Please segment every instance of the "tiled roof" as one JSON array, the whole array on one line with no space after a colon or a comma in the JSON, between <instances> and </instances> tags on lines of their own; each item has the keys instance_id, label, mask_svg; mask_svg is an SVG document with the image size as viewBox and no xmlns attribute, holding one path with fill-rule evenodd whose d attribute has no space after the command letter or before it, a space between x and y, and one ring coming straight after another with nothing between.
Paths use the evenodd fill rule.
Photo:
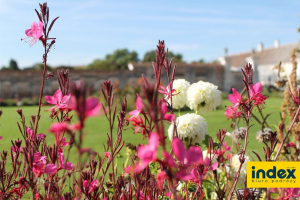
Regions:
<instances>
[{"instance_id":1,"label":"tiled roof","mask_svg":"<svg viewBox=\"0 0 300 200\"><path fill-rule=\"evenodd\" d=\"M259 52L258 51L242 53L240 54L230 55L226 56L230 58L231 66L236 67L240 67L246 64L246 60L244 60L248 57L253 56L258 58L257 63L258 61L258 65L276 64L281 61L286 62L290 62L291 53L294 48L298 48L300 47L299 43L294 43L290 44L282 45L277 48L274 47L270 48L266 48Z\"/></svg>"}]
</instances>

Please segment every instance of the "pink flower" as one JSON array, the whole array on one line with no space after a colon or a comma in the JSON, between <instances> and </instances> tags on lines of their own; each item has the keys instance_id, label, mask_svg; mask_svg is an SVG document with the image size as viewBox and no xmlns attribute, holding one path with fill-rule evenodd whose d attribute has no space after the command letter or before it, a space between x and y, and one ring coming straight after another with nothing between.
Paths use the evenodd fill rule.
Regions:
<instances>
[{"instance_id":1,"label":"pink flower","mask_svg":"<svg viewBox=\"0 0 300 200\"><path fill-rule=\"evenodd\" d=\"M64 96L63 95L62 91L61 90L57 90L54 94L54 96L47 96L46 94L45 99L49 104L56 105L47 110L52 110L56 108L61 109L63 109L67 107L68 105L66 104L69 100L71 96L71 94L70 93Z\"/></svg>"},{"instance_id":2,"label":"pink flower","mask_svg":"<svg viewBox=\"0 0 300 200\"><path fill-rule=\"evenodd\" d=\"M94 191L97 187L98 182L99 181L95 180L90 183L88 180L84 180L83 184L83 188L84 187L86 191L88 191L89 194Z\"/></svg>"},{"instance_id":3,"label":"pink flower","mask_svg":"<svg viewBox=\"0 0 300 200\"><path fill-rule=\"evenodd\" d=\"M20 40L25 40L31 38L33 39L27 40L30 44L30 46L33 46L42 35L43 31L43 24L40 20L38 26L36 22L32 22L31 29L29 29L25 30L25 34L29 37L27 38L22 39Z\"/></svg>"},{"instance_id":4,"label":"pink flower","mask_svg":"<svg viewBox=\"0 0 300 200\"><path fill-rule=\"evenodd\" d=\"M97 115L99 114L100 107L99 100L97 98L93 97L87 98L84 103L84 105L77 105L77 101L76 101L75 97L72 97L70 102L69 103L70 108L77 111L77 113L83 110L82 108L79 108L78 110L77 106L84 106L84 117L85 118ZM79 113L79 114L83 114L83 113Z\"/></svg>"},{"instance_id":5,"label":"pink flower","mask_svg":"<svg viewBox=\"0 0 300 200\"><path fill-rule=\"evenodd\" d=\"M257 94L262 92L263 88L261 83L259 81L258 83L250 85L250 98Z\"/></svg>"},{"instance_id":6,"label":"pink flower","mask_svg":"<svg viewBox=\"0 0 300 200\"><path fill-rule=\"evenodd\" d=\"M56 174L57 170L57 166L54 164L50 164L46 165L46 166L44 170L44 173L49 175L53 175Z\"/></svg>"},{"instance_id":7,"label":"pink flower","mask_svg":"<svg viewBox=\"0 0 300 200\"><path fill-rule=\"evenodd\" d=\"M111 154L110 152L105 152L104 154L104 158L109 158Z\"/></svg>"},{"instance_id":8,"label":"pink flower","mask_svg":"<svg viewBox=\"0 0 300 200\"><path fill-rule=\"evenodd\" d=\"M255 101L255 105L263 104L266 99L266 97L261 94L261 93L263 89L262 84L259 82L254 85L252 84L250 87L250 96L251 100L254 100Z\"/></svg>"},{"instance_id":9,"label":"pink flower","mask_svg":"<svg viewBox=\"0 0 300 200\"><path fill-rule=\"evenodd\" d=\"M35 196L35 200L37 200L41 198L41 196L39 192L36 192Z\"/></svg>"},{"instance_id":10,"label":"pink flower","mask_svg":"<svg viewBox=\"0 0 300 200\"><path fill-rule=\"evenodd\" d=\"M2 140L2 138L4 137L0 136L0 140Z\"/></svg>"},{"instance_id":11,"label":"pink flower","mask_svg":"<svg viewBox=\"0 0 300 200\"><path fill-rule=\"evenodd\" d=\"M40 156L42 155L38 152L37 151L34 155L33 168L33 172L39 176L41 176L41 175L43 172L44 166L46 163L46 156Z\"/></svg>"},{"instance_id":12,"label":"pink flower","mask_svg":"<svg viewBox=\"0 0 300 200\"><path fill-rule=\"evenodd\" d=\"M225 111L225 113L224 113L227 118L227 120L232 119L230 118L234 119L239 118L239 117L241 113L242 112L237 112L237 107L232 106L228 106L228 107Z\"/></svg>"},{"instance_id":13,"label":"pink flower","mask_svg":"<svg viewBox=\"0 0 300 200\"><path fill-rule=\"evenodd\" d=\"M63 138L59 141L55 141L55 143L59 148L67 146L69 143L67 142L66 141L65 137L61 137Z\"/></svg>"},{"instance_id":14,"label":"pink flower","mask_svg":"<svg viewBox=\"0 0 300 200\"><path fill-rule=\"evenodd\" d=\"M62 169L68 170L72 170L73 168L73 163L67 162L65 164L64 159L64 153L59 153L59 168L60 166L59 170Z\"/></svg>"},{"instance_id":15,"label":"pink flower","mask_svg":"<svg viewBox=\"0 0 300 200\"><path fill-rule=\"evenodd\" d=\"M171 191L167 191L169 192L165 192L164 196L169 197L167 198L171 199L172 193Z\"/></svg>"},{"instance_id":16,"label":"pink flower","mask_svg":"<svg viewBox=\"0 0 300 200\"><path fill-rule=\"evenodd\" d=\"M200 147L195 147L197 146L190 147L187 151L184 146L184 145L180 139L176 138L172 140L172 147L174 154L178 160L180 165L179 167L179 171L177 172L175 176L179 179L186 181L190 180L192 177L188 171L188 169L190 166L203 163L203 160L202 151Z\"/></svg>"},{"instance_id":17,"label":"pink flower","mask_svg":"<svg viewBox=\"0 0 300 200\"><path fill-rule=\"evenodd\" d=\"M197 167L196 167L191 170L191 180L196 183L198 183L202 182L203 179L205 174L207 173L205 172L212 170L216 170L218 167L218 162L216 162L210 166L210 160L207 156L204 161L201 165L205 166L203 167L205 168L199 167L201 166Z\"/></svg>"},{"instance_id":18,"label":"pink flower","mask_svg":"<svg viewBox=\"0 0 300 200\"><path fill-rule=\"evenodd\" d=\"M130 120L137 117L142 111L142 103L143 105L141 97L137 94L135 95L137 95L136 106L136 110L134 110L128 113L128 114L132 116L129 118Z\"/></svg>"},{"instance_id":19,"label":"pink flower","mask_svg":"<svg viewBox=\"0 0 300 200\"><path fill-rule=\"evenodd\" d=\"M172 147L174 154L177 158L180 164L182 165L189 166L193 164L202 163L203 161L202 151L200 147L195 147L197 146L190 147L187 151L184 146L184 145L180 139L176 138L175 137L172 141Z\"/></svg>"},{"instance_id":20,"label":"pink flower","mask_svg":"<svg viewBox=\"0 0 300 200\"><path fill-rule=\"evenodd\" d=\"M146 199L144 199L144 195L142 191L140 191L139 194L139 199L137 200L150 200L149 196L147 195L146 194ZM138 196L136 193L136 197ZM138 198L136 198L136 199L137 199Z\"/></svg>"},{"instance_id":21,"label":"pink flower","mask_svg":"<svg viewBox=\"0 0 300 200\"><path fill-rule=\"evenodd\" d=\"M28 137L30 140L33 135L33 130L31 128L27 128L26 131L28 135Z\"/></svg>"},{"instance_id":22,"label":"pink flower","mask_svg":"<svg viewBox=\"0 0 300 200\"><path fill-rule=\"evenodd\" d=\"M145 126L143 121L141 117L139 116L135 117L137 118L132 118L131 121L132 121L132 125L136 128L134 128L134 133L142 133L144 135L146 132L146 126Z\"/></svg>"},{"instance_id":23,"label":"pink flower","mask_svg":"<svg viewBox=\"0 0 300 200\"><path fill-rule=\"evenodd\" d=\"M292 99L295 105L300 105L300 88L298 89L298 93L295 97L291 91L289 91L291 96L292 96Z\"/></svg>"},{"instance_id":24,"label":"pink flower","mask_svg":"<svg viewBox=\"0 0 300 200\"><path fill-rule=\"evenodd\" d=\"M176 93L175 95L175 91L177 90L174 89L173 88L171 93L171 88L172 82L166 87L168 88L166 88L162 86L159 87L162 89L157 91L160 92L160 93L165 95L165 99L167 100L171 98L171 94L173 96L178 94L180 93Z\"/></svg>"},{"instance_id":25,"label":"pink flower","mask_svg":"<svg viewBox=\"0 0 300 200\"><path fill-rule=\"evenodd\" d=\"M230 102L234 104L234 107L238 107L241 103L241 97L240 93L238 93L233 87L232 90L233 94L228 95L228 98Z\"/></svg>"},{"instance_id":26,"label":"pink flower","mask_svg":"<svg viewBox=\"0 0 300 200\"><path fill-rule=\"evenodd\" d=\"M292 142L291 142L287 144L286 147L287 148L292 147L296 147L294 143Z\"/></svg>"},{"instance_id":27,"label":"pink flower","mask_svg":"<svg viewBox=\"0 0 300 200\"><path fill-rule=\"evenodd\" d=\"M145 168L151 162L156 160L157 150L159 142L159 137L157 133L151 133L148 141L148 145L143 145L139 147L137 151L137 155L141 161L137 164L135 170L139 172Z\"/></svg>"},{"instance_id":28,"label":"pink flower","mask_svg":"<svg viewBox=\"0 0 300 200\"><path fill-rule=\"evenodd\" d=\"M100 107L99 100L96 98L88 98L85 103L85 117L89 117L94 116L98 114L99 114Z\"/></svg>"},{"instance_id":29,"label":"pink flower","mask_svg":"<svg viewBox=\"0 0 300 200\"><path fill-rule=\"evenodd\" d=\"M227 145L227 141L226 140L223 144L224 150L220 150L219 148L216 152L216 155L221 156L223 156L226 151L230 151L232 149Z\"/></svg>"},{"instance_id":30,"label":"pink flower","mask_svg":"<svg viewBox=\"0 0 300 200\"><path fill-rule=\"evenodd\" d=\"M160 189L162 189L162 184L163 184L165 179L168 179L168 177L165 171L162 171L158 173L157 176L157 183Z\"/></svg>"},{"instance_id":31,"label":"pink flower","mask_svg":"<svg viewBox=\"0 0 300 200\"><path fill-rule=\"evenodd\" d=\"M130 176L132 172L131 166L130 165L125 168L123 168L123 172L124 174L122 175L127 176L129 175Z\"/></svg>"},{"instance_id":32,"label":"pink flower","mask_svg":"<svg viewBox=\"0 0 300 200\"><path fill-rule=\"evenodd\" d=\"M298 192L300 192L300 188L286 188L285 191L285 195L283 199L286 200L291 199L295 199L292 197L300 197L300 193Z\"/></svg>"},{"instance_id":33,"label":"pink flower","mask_svg":"<svg viewBox=\"0 0 300 200\"><path fill-rule=\"evenodd\" d=\"M175 116L174 114L166 114L168 110L166 103L162 103L161 108L162 113L163 117L163 120L169 121L170 122L174 120Z\"/></svg>"},{"instance_id":34,"label":"pink flower","mask_svg":"<svg viewBox=\"0 0 300 200\"><path fill-rule=\"evenodd\" d=\"M75 124L68 125L67 123L63 122L55 122L57 123L53 123L48 131L53 133L56 134L64 133L66 131L72 131L79 130L80 128L80 127L79 123Z\"/></svg>"}]
</instances>

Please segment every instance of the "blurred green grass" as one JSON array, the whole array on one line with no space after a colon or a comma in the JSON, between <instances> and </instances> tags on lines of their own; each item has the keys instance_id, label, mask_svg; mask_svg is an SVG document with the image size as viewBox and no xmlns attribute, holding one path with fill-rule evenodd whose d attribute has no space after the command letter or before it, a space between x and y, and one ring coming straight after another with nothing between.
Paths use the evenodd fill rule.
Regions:
<instances>
[{"instance_id":1,"label":"blurred green grass","mask_svg":"<svg viewBox=\"0 0 300 200\"><path fill-rule=\"evenodd\" d=\"M16 122L21 120L16 110L21 108L26 118L27 127L29 126L30 116L37 114L37 106L25 106L23 107L2 107L3 113L0 119L0 136L4 136L0 143L0 150L9 150L11 145L11 140L15 140L18 138L22 139ZM86 120L86 125L84 131L83 147L91 148L99 153L99 155L103 157L104 153L103 144L106 144L107 138L106 134L109 130L108 122L104 116L98 116ZM216 134L219 129L226 129L231 133L230 122L226 118L224 114L225 106L230 104L229 100L223 100L221 105L217 110L202 115L209 124L208 129L210 136L216 139ZM282 98L269 98L263 111L264 116L265 114L273 112L267 121L273 130L275 130L280 118L279 114ZM258 142L255 138L256 134L260 127L260 125L253 119L250 123L254 125L250 128L249 141L247 149L255 160L257 159L251 151L256 151L263 159L263 154L262 150L263 144ZM53 134L49 133L48 130L52 122L49 116L51 112L42 112L48 108L42 107L41 118L39 124L38 132L46 134L47 138L46 139L49 145L53 145L54 139ZM141 134L135 134L134 135L130 124L123 133L123 140L127 143L131 143L135 145L142 143L148 143L143 138ZM125 148L123 148L117 161L118 172L121 171L126 158L124 154L125 152ZM70 162L76 162L78 157L77 156L75 148L72 149L70 156ZM192 111L184 111L180 113L182 115ZM169 125L165 123L165 129L167 130ZM245 126L241 119L240 126ZM256 110L255 115L261 119ZM227 138L227 140L231 145L231 139Z\"/></svg>"}]
</instances>

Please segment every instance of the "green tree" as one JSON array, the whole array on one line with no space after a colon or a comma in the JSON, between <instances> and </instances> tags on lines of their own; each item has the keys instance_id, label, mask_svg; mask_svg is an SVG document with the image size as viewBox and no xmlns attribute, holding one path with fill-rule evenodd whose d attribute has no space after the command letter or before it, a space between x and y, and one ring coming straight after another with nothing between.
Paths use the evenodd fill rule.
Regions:
<instances>
[{"instance_id":1,"label":"green tree","mask_svg":"<svg viewBox=\"0 0 300 200\"><path fill-rule=\"evenodd\" d=\"M8 69L13 70L19 70L19 68L17 62L15 60L11 59L9 63Z\"/></svg>"},{"instance_id":2,"label":"green tree","mask_svg":"<svg viewBox=\"0 0 300 200\"><path fill-rule=\"evenodd\" d=\"M145 56L144 54L143 62L154 62L156 58L156 55L154 50L146 52ZM181 59L183 59L183 56L180 54L174 54L174 53L169 51L168 54L168 59L171 60L169 59L173 58L173 63L180 63L185 62Z\"/></svg>"},{"instance_id":3,"label":"green tree","mask_svg":"<svg viewBox=\"0 0 300 200\"><path fill-rule=\"evenodd\" d=\"M102 60L98 59L94 60L92 63L87 66L87 68L92 69L126 69L129 62L137 62L138 60L138 55L135 51L131 51L131 52L127 49L120 49L114 51L113 54L110 54L106 55L105 59Z\"/></svg>"},{"instance_id":4,"label":"green tree","mask_svg":"<svg viewBox=\"0 0 300 200\"><path fill-rule=\"evenodd\" d=\"M44 63L38 63L34 65L33 64L32 68L38 70L43 70L44 68ZM49 70L53 69L48 65L46 65L46 69Z\"/></svg>"}]
</instances>

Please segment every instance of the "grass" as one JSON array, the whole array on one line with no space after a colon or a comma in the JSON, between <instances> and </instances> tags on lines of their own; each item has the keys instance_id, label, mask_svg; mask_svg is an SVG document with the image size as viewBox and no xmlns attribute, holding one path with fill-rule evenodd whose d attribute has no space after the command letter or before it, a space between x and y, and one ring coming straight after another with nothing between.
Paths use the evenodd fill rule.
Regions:
<instances>
[{"instance_id":1,"label":"grass","mask_svg":"<svg viewBox=\"0 0 300 200\"><path fill-rule=\"evenodd\" d=\"M4 136L0 143L1 145L0 150L9 150L11 145L11 140L15 140L18 138L22 138L16 123L20 118L16 110L22 108L24 115L29 126L30 116L37 114L37 106L27 107L2 107L3 113L0 122L0 136ZM106 135L109 126L104 116L89 118L86 122L86 127L84 131L85 135L84 137L83 146L87 147L99 152L100 156L104 156L103 142L105 145L107 139ZM222 128L231 132L230 121L227 121L224 115L225 105L230 105L229 101L223 99L221 106L215 111L201 115L205 118L209 125L208 132L214 139L218 130ZM273 112L267 121L273 130L276 130L276 126L279 121L279 110L282 100L281 98L271 98L267 100L266 107L263 111L264 116L265 114ZM256 133L260 128L259 124L254 120L250 122L254 125L250 128L249 141L247 149L256 161L256 158L251 151L255 151L263 158L262 146L264 146L255 139ZM38 132L43 133L47 135L47 141L49 145L52 145L54 141L54 136L47 131L51 125L50 112L42 112ZM147 143L147 141L142 139L142 134L135 134L134 135L130 125L123 134L123 140L127 143L131 143L136 145L140 143ZM118 166L119 173L125 160L124 151L124 147L117 161ZM77 162L77 155L74 147L70 155L70 162ZM239 126L245 126L241 121ZM230 145L231 143L231 139L227 138ZM167 131L168 125L164 127ZM188 112L186 111L180 113L183 114ZM258 113L254 114L259 117ZM43 107L42 110L47 109Z\"/></svg>"}]
</instances>

